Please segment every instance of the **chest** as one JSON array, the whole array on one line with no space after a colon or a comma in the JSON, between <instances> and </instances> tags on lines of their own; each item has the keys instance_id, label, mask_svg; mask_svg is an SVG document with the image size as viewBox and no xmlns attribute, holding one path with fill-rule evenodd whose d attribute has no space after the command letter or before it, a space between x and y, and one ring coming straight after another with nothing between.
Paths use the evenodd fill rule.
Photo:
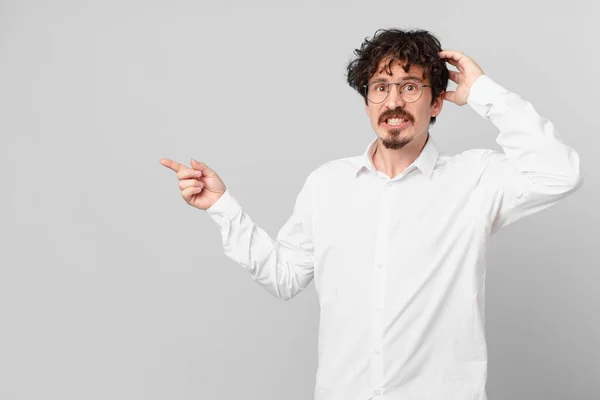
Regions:
<instances>
[{"instance_id":1,"label":"chest","mask_svg":"<svg viewBox=\"0 0 600 400\"><path fill-rule=\"evenodd\" d=\"M388 182L376 179L364 180L358 184L333 186L320 191L314 229L315 247L315 279L318 285L321 281L351 282L355 285L368 284L372 278L372 273L378 265L384 264L389 278L396 276L400 279L416 279L429 271L450 265L456 266L471 252L481 252L480 248L485 245L491 224L490 209L494 202L490 198L495 194L480 188L470 179L427 180L422 174L408 179Z\"/></svg>"}]
</instances>

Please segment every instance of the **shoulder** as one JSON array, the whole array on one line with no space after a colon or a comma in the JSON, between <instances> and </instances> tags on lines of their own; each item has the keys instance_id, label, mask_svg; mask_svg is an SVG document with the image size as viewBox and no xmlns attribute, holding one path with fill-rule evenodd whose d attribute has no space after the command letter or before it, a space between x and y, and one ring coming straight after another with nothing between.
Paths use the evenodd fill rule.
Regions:
<instances>
[{"instance_id":1,"label":"shoulder","mask_svg":"<svg viewBox=\"0 0 600 400\"><path fill-rule=\"evenodd\" d=\"M492 149L470 149L461 152L452 154L446 153L440 153L439 162L443 164L451 165L454 164L467 167L484 167L491 162L498 161L506 159L506 155L504 153L496 151Z\"/></svg>"},{"instance_id":2,"label":"shoulder","mask_svg":"<svg viewBox=\"0 0 600 400\"><path fill-rule=\"evenodd\" d=\"M333 179L342 179L345 177L352 177L359 169L364 156L354 156L341 158L328 161L318 166L311 171L307 179L325 181Z\"/></svg>"},{"instance_id":3,"label":"shoulder","mask_svg":"<svg viewBox=\"0 0 600 400\"><path fill-rule=\"evenodd\" d=\"M444 153L440 153L436 167L437 174L445 179L456 179L477 182L492 169L500 168L510 170L514 169L507 157L504 153L489 149L471 149L452 154Z\"/></svg>"}]
</instances>

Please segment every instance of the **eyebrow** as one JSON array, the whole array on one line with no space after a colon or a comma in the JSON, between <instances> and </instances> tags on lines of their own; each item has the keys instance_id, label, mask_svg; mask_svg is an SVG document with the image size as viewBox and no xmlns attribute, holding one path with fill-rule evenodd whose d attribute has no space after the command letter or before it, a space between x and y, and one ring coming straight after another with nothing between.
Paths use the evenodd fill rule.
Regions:
<instances>
[{"instance_id":1,"label":"eyebrow","mask_svg":"<svg viewBox=\"0 0 600 400\"><path fill-rule=\"evenodd\" d=\"M404 77L400 80L401 82L410 80L422 82L423 80L423 79L417 76L413 75L409 75ZM387 79L381 78L377 78L370 82L387 82Z\"/></svg>"}]
</instances>

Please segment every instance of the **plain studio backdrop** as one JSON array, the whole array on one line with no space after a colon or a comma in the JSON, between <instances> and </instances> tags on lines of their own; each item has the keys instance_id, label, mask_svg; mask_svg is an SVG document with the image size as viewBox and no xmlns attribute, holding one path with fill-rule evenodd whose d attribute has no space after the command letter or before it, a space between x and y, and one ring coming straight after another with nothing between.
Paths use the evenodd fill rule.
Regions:
<instances>
[{"instance_id":1,"label":"plain studio backdrop","mask_svg":"<svg viewBox=\"0 0 600 400\"><path fill-rule=\"evenodd\" d=\"M217 399L304 400L312 398L315 381L319 308L314 283L291 301L279 301L250 279L248 272L224 255L218 231L205 212L188 206L181 197L175 174L158 163L161 156L187 163L193 157L214 168L251 218L274 238L292 211L295 199L309 171L330 160L361 154L374 136L360 96L345 83L345 68L355 49L379 28L425 28L440 38L443 48L460 50L473 58L492 79L531 102L538 113L554 121L564 141L580 154L585 181L580 191L549 209L503 229L493 238L489 256L486 311L489 352L489 399L599 399L600 353L598 223L599 188L598 69L598 3L577 0L566 3L510 1L417 2L393 1L278 2L274 1L4 1L0 3L0 176L2 184L0 208L0 400ZM442 151L451 153L473 148L500 148L495 141L498 130L468 107L447 103L430 133Z\"/></svg>"}]
</instances>

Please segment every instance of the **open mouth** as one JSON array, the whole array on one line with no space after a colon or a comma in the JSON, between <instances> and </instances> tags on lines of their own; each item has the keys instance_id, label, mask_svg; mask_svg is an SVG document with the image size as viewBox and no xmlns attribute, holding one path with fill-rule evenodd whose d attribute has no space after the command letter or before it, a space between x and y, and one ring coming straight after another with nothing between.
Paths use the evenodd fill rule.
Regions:
<instances>
[{"instance_id":1,"label":"open mouth","mask_svg":"<svg viewBox=\"0 0 600 400\"><path fill-rule=\"evenodd\" d=\"M402 128L408 126L410 122L409 120L404 118L399 117L396 117L392 118L388 118L383 121L384 125L385 125L392 128Z\"/></svg>"}]
</instances>

